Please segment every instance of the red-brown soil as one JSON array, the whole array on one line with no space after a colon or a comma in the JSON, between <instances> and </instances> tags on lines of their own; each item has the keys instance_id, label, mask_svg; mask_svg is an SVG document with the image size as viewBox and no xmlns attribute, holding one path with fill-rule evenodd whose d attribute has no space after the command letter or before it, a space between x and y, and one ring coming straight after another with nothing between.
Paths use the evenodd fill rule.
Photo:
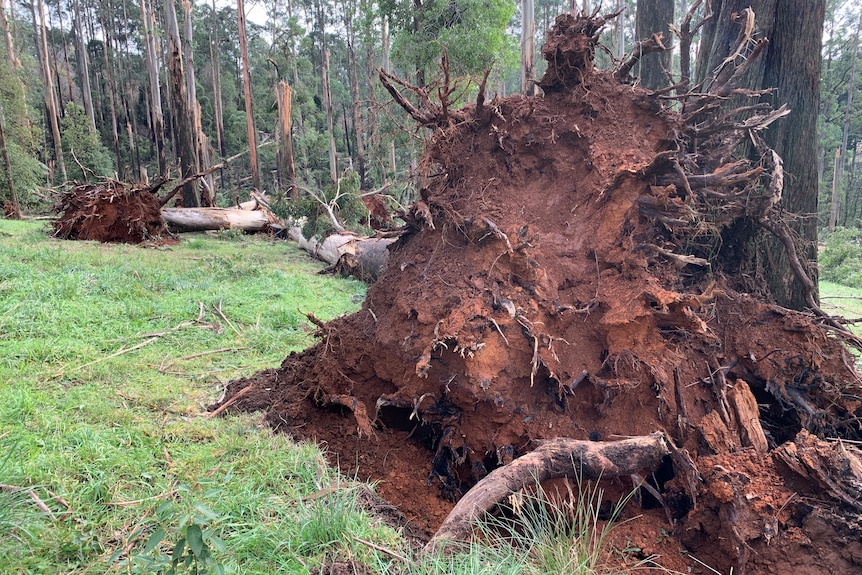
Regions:
<instances>
[{"instance_id":1,"label":"red-brown soil","mask_svg":"<svg viewBox=\"0 0 862 575\"><path fill-rule=\"evenodd\" d=\"M770 174L723 189L684 191L676 168L655 158L672 150L688 174L708 174L726 165L729 157L698 157L682 135L687 129L679 115L662 109L654 96L592 68L590 32L579 20L561 18L545 49L551 70L542 82L544 97L513 96L469 107L436 126L426 160L428 178L407 218L409 230L391 247L387 272L371 287L361 311L319 326L320 343L285 359L281 367L230 384L227 398L250 386L231 409L263 410L274 429L320 442L344 472L377 482L379 492L419 528L435 530L457 499L491 470L530 450L534 441L561 436L601 442L663 430L692 458L698 473L682 470L669 461L643 473L663 496L666 511L647 493L625 513L632 519L619 528L615 543L663 555L661 562L682 572L707 573L689 554L723 573L862 573L857 477L858 450L825 438L860 439L860 381L845 346L813 316L772 305L745 260L744 243L758 229L748 208L730 214L717 208L715 192L756 194ZM608 493L625 493L631 482L607 481ZM708 258L709 264L688 263L672 254Z\"/></svg>"},{"instance_id":2,"label":"red-brown soil","mask_svg":"<svg viewBox=\"0 0 862 575\"><path fill-rule=\"evenodd\" d=\"M138 243L172 237L167 232L160 210L161 206L157 197L147 189L131 188L117 181L108 180L103 182L92 184L80 184L70 189L61 196L57 209L61 216L54 222L53 235L61 239L90 240L108 243Z\"/></svg>"}]
</instances>

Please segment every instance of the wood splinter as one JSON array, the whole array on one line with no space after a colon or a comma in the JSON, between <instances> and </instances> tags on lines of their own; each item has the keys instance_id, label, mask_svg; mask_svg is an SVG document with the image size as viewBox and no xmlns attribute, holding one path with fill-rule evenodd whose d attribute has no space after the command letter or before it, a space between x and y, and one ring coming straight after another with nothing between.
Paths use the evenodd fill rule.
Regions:
<instances>
[{"instance_id":1,"label":"wood splinter","mask_svg":"<svg viewBox=\"0 0 862 575\"><path fill-rule=\"evenodd\" d=\"M577 476L583 480L629 476L642 470L654 468L663 458L671 453L672 444L663 431L619 441L597 442L559 437L542 443L539 447L506 465L494 470L481 480L462 497L443 522L423 551L430 552L446 541L464 541L468 538L476 521L492 510L510 495L526 487L546 480Z\"/></svg>"}]
</instances>

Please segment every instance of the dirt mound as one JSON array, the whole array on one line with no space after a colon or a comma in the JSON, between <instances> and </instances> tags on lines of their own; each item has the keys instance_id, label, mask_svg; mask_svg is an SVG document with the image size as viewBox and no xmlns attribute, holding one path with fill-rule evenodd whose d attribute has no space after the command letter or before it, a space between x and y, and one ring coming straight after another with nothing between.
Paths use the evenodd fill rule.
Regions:
<instances>
[{"instance_id":1,"label":"dirt mound","mask_svg":"<svg viewBox=\"0 0 862 575\"><path fill-rule=\"evenodd\" d=\"M643 554L664 551L672 568L701 567L676 552L681 547L722 572L779 573L790 563L798 573L858 572L862 563L858 518L858 451L824 438L859 439L862 396L850 354L831 330L813 316L770 305L745 258L745 242L769 219L780 188L780 163L764 149L758 165L729 154L746 137L761 145L754 130L715 126L709 137L705 116L664 111L654 96L591 67L598 22L560 16L543 54L549 63L544 97L512 96L450 112L445 104L412 115L435 130L426 158L426 183L406 219L409 228L391 248L386 272L369 290L362 311L318 326L321 342L313 348L287 357L281 367L229 385L234 409L263 410L274 428L322 443L344 470L379 482L379 491L419 526L434 530L462 494L491 471L532 449L537 441L558 437L604 442L663 430L694 465L686 469L668 459L646 474L662 501L644 493L637 518L622 528ZM616 491L632 488L617 481Z\"/></svg>"},{"instance_id":2,"label":"dirt mound","mask_svg":"<svg viewBox=\"0 0 862 575\"><path fill-rule=\"evenodd\" d=\"M80 184L70 189L61 196L57 209L60 214L53 227L53 235L61 239L90 240L102 242L137 243L169 236L160 212L161 205L157 197L147 189L130 188L118 181L108 180L94 184Z\"/></svg>"}]
</instances>

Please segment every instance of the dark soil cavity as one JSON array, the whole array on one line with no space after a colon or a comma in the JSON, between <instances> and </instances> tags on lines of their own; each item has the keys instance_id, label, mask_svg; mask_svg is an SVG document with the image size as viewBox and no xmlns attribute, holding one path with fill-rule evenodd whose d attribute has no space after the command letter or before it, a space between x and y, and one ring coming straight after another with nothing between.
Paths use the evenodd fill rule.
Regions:
<instances>
[{"instance_id":1,"label":"dark soil cavity","mask_svg":"<svg viewBox=\"0 0 862 575\"><path fill-rule=\"evenodd\" d=\"M862 573L859 509L853 502L854 469L862 473L857 449L824 438L860 438L860 388L849 351L816 317L770 305L752 276L731 274L743 268L734 235L753 228L766 207L754 191L768 186L769 168L739 163L750 179L724 188L683 184L677 166L691 175L721 173L731 159L720 154L695 156L680 116L662 110L654 96L591 67L595 23L561 15L544 51L551 69L542 81L545 97L512 96L460 110L448 124L439 116L426 160L428 178L401 238L391 247L387 272L370 288L362 311L319 326L319 344L285 359L281 367L230 384L226 399L249 387L231 409L263 410L274 429L320 442L345 472L379 482L379 492L417 526L434 531L463 492L493 469L530 450L536 440L558 437L606 441L664 430L692 458L697 470L683 473L668 462L656 470L645 470L668 506L667 514L653 497L643 497L618 536L645 555L659 553L668 567L705 572L687 553L726 573ZM715 191L734 198L746 193L757 206L718 210ZM618 482L607 489L622 493L632 487ZM710 266L677 256L709 258Z\"/></svg>"},{"instance_id":2,"label":"dark soil cavity","mask_svg":"<svg viewBox=\"0 0 862 575\"><path fill-rule=\"evenodd\" d=\"M63 194L56 209L60 214L53 227L53 235L61 239L84 240L92 240L102 242L135 243L166 238L170 238L160 212L160 203L157 197L146 189L129 188L120 182L109 180L94 184L79 184Z\"/></svg>"}]
</instances>

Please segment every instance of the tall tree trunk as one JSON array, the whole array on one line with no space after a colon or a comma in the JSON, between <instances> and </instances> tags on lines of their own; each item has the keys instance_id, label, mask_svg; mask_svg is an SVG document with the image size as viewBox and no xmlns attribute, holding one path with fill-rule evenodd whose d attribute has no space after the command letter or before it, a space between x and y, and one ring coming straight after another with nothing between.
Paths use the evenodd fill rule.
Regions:
<instances>
[{"instance_id":1,"label":"tall tree trunk","mask_svg":"<svg viewBox=\"0 0 862 575\"><path fill-rule=\"evenodd\" d=\"M149 88L150 112L153 135L157 151L159 171L161 175L166 174L167 168L165 154L164 131L165 131L158 69L159 69L158 56L155 40L155 30L156 22L152 7L147 0L141 0L140 6L145 40L145 59L147 71Z\"/></svg>"},{"instance_id":2,"label":"tall tree trunk","mask_svg":"<svg viewBox=\"0 0 862 575\"><path fill-rule=\"evenodd\" d=\"M87 43L83 31L81 20L80 0L74 0L73 4L74 10L74 20L73 25L75 33L76 45L76 53L79 71L79 76L81 87L82 97L86 114L90 123L90 131L96 133L96 126L89 72L89 60L87 50Z\"/></svg>"},{"instance_id":3,"label":"tall tree trunk","mask_svg":"<svg viewBox=\"0 0 862 575\"><path fill-rule=\"evenodd\" d=\"M279 185L282 189L289 188L293 198L299 197L296 182L295 164L291 122L291 103L292 91L287 81L281 80L277 85L276 90L279 118L279 140L278 169Z\"/></svg>"},{"instance_id":4,"label":"tall tree trunk","mask_svg":"<svg viewBox=\"0 0 862 575\"><path fill-rule=\"evenodd\" d=\"M7 148L5 134L5 112L2 106L2 102L0 102L0 154L2 157L6 179L9 190L9 203L7 211L11 219L22 219L21 207L14 182L14 177L12 171L12 166Z\"/></svg>"},{"instance_id":5,"label":"tall tree trunk","mask_svg":"<svg viewBox=\"0 0 862 575\"><path fill-rule=\"evenodd\" d=\"M326 46L325 35L322 40L322 68L323 90L323 102L327 116L327 124L328 128L330 180L334 184L338 178L336 146L334 131L334 113L331 95L329 76L329 64L330 53Z\"/></svg>"},{"instance_id":6,"label":"tall tree trunk","mask_svg":"<svg viewBox=\"0 0 862 575\"><path fill-rule=\"evenodd\" d=\"M833 173L831 193L830 216L828 222L828 231L833 232L837 224L840 213L840 196L839 192L841 154L840 147L835 152L833 166Z\"/></svg>"},{"instance_id":7,"label":"tall tree trunk","mask_svg":"<svg viewBox=\"0 0 862 575\"><path fill-rule=\"evenodd\" d=\"M535 90L535 72L534 68L535 62L535 17L534 0L522 0L521 4L522 16L521 41L521 93L525 95L533 94Z\"/></svg>"},{"instance_id":8,"label":"tall tree trunk","mask_svg":"<svg viewBox=\"0 0 862 575\"><path fill-rule=\"evenodd\" d=\"M756 15L758 37L766 37L771 41L762 55L751 67L741 83L753 89L776 88L767 98L776 108L785 103L793 111L790 118L773 123L763 134L766 141L784 160L784 173L793 177L785 177L782 204L785 211L796 216L790 223L796 236L805 244L800 251L800 258L807 261L808 275L816 281L816 260L818 180L816 163L817 139L817 116L820 92L821 44L826 0L712 0L712 7L715 15L704 28L698 59L697 81L705 80L728 57L739 33L739 25L730 18L732 14L741 15L750 5ZM804 286L793 276L785 249L776 238L767 237L754 245L759 261L769 262L764 271L771 293L780 305L796 309L807 308Z\"/></svg>"},{"instance_id":9,"label":"tall tree trunk","mask_svg":"<svg viewBox=\"0 0 862 575\"><path fill-rule=\"evenodd\" d=\"M64 65L63 72L67 82L68 92L68 101L73 102L75 101L73 93L73 84L68 54L65 29L64 30L63 16L60 3L58 0L57 7L57 13L60 30L60 36L62 44L63 60Z\"/></svg>"},{"instance_id":10,"label":"tall tree trunk","mask_svg":"<svg viewBox=\"0 0 862 575\"><path fill-rule=\"evenodd\" d=\"M63 180L67 180L67 175L64 160L56 101L56 96L53 81L53 75L48 58L47 32L45 22L44 8L42 0L38 0L39 25L39 32L41 48L41 63L43 75L46 108L52 135L55 159Z\"/></svg>"},{"instance_id":11,"label":"tall tree trunk","mask_svg":"<svg viewBox=\"0 0 862 575\"><path fill-rule=\"evenodd\" d=\"M177 155L179 160L182 177L186 178L200 171L197 157L195 136L192 126L193 113L190 109L188 102L184 62L176 12L173 0L165 0L165 22L168 50L168 64L171 100L174 113L174 123L177 142ZM183 186L182 199L183 207L200 207L201 201L194 178Z\"/></svg>"},{"instance_id":12,"label":"tall tree trunk","mask_svg":"<svg viewBox=\"0 0 862 575\"><path fill-rule=\"evenodd\" d=\"M253 185L255 189L260 190L260 177L258 161L256 138L256 130L254 125L253 108L246 31L246 21L243 0L237 0L237 7L240 47L242 62L242 76L247 126L250 166L252 174Z\"/></svg>"},{"instance_id":13,"label":"tall tree trunk","mask_svg":"<svg viewBox=\"0 0 862 575\"><path fill-rule=\"evenodd\" d=\"M351 18L347 15L349 11L345 10L345 29L347 33L348 49L348 63L350 84L351 106L353 128L355 143L355 155L357 163L357 169L360 179L360 189L367 190L369 186L365 155L365 143L364 139L365 129L362 112L362 104L360 100L359 80L357 67L356 46L356 35L351 23Z\"/></svg>"},{"instance_id":14,"label":"tall tree trunk","mask_svg":"<svg viewBox=\"0 0 862 575\"><path fill-rule=\"evenodd\" d=\"M856 29L854 34L850 75L847 92L842 133L842 140L839 158L836 165L837 173L836 179L838 192L833 197L833 202L840 203L841 194L843 190L845 199L848 190L844 178L852 112L858 56L859 35L862 30L862 11L860 13ZM840 207L834 206L830 213L829 229L832 230L838 222Z\"/></svg>"},{"instance_id":15,"label":"tall tree trunk","mask_svg":"<svg viewBox=\"0 0 862 575\"><path fill-rule=\"evenodd\" d=\"M105 80L105 90L108 96L112 137L117 164L118 173L121 179L125 179L126 175L124 162L123 161L119 142L117 109L115 96L116 92L113 77L110 53L110 42L111 30L107 27L108 8L103 0L100 4L101 8L99 14L100 21L104 36L102 47L103 60Z\"/></svg>"},{"instance_id":16,"label":"tall tree trunk","mask_svg":"<svg viewBox=\"0 0 862 575\"><path fill-rule=\"evenodd\" d=\"M388 17L384 17L382 27L382 44L383 54L382 69L387 72L390 72L390 46L389 23ZM391 173L393 180L396 176L397 168L395 146L394 140L390 140L388 147L389 173ZM389 178L385 177L386 184L389 182Z\"/></svg>"},{"instance_id":17,"label":"tall tree trunk","mask_svg":"<svg viewBox=\"0 0 862 575\"><path fill-rule=\"evenodd\" d=\"M636 40L642 40L650 37L655 34L661 34L665 47L670 48L672 40L670 27L674 20L674 0L637 0L636 15ZM641 57L638 62L635 73L639 78L641 86L651 90L657 90L668 85L668 76L665 71L670 72L672 61L672 50L648 54Z\"/></svg>"},{"instance_id":18,"label":"tall tree trunk","mask_svg":"<svg viewBox=\"0 0 862 575\"><path fill-rule=\"evenodd\" d=\"M129 152L133 175L138 178L142 177L138 138L137 122L134 107L134 101L132 75L132 69L129 46L129 30L123 30L121 35L114 35L119 43L118 37L123 36L122 52L118 45L115 51L120 53L121 64L117 72L122 77L122 70L125 69L125 79L121 81L125 89L122 93L122 98L127 137L129 144ZM127 6L127 0L123 0L122 7L124 24L129 22Z\"/></svg>"},{"instance_id":19,"label":"tall tree trunk","mask_svg":"<svg viewBox=\"0 0 862 575\"><path fill-rule=\"evenodd\" d=\"M192 8L190 0L182 0L184 15L183 47L187 92L187 99L188 107L192 114L191 120L193 129L196 149L197 163L200 171L206 172L211 165L211 160L209 150L209 141L202 128L202 117L201 108L196 95L196 86L194 60L193 55ZM202 205L212 207L215 201L215 188L212 173L208 173L200 180L205 190L200 193Z\"/></svg>"},{"instance_id":20,"label":"tall tree trunk","mask_svg":"<svg viewBox=\"0 0 862 575\"><path fill-rule=\"evenodd\" d=\"M225 156L224 138L223 107L220 67L218 26L215 0L212 0L212 24L210 42L210 54L212 75L214 115L217 135L217 147L220 158Z\"/></svg>"},{"instance_id":21,"label":"tall tree trunk","mask_svg":"<svg viewBox=\"0 0 862 575\"><path fill-rule=\"evenodd\" d=\"M616 58L622 60L625 55L625 11L626 9L625 0L617 0L616 8L620 13L615 22L615 54Z\"/></svg>"},{"instance_id":22,"label":"tall tree trunk","mask_svg":"<svg viewBox=\"0 0 862 575\"><path fill-rule=\"evenodd\" d=\"M6 0L0 0L0 28L2 28L7 55L9 61L15 69L19 69L22 65L16 54L14 46L14 42L6 12Z\"/></svg>"}]
</instances>

